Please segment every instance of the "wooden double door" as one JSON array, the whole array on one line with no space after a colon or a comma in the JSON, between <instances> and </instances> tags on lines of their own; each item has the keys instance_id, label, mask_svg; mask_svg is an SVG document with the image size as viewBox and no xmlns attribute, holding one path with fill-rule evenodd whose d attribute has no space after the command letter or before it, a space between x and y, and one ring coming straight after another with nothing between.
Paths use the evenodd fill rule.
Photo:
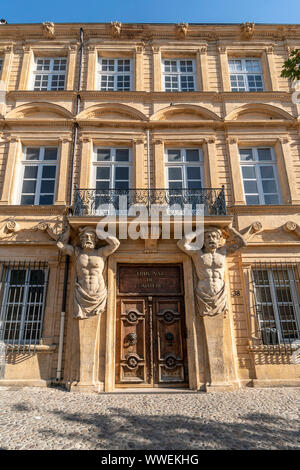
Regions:
<instances>
[{"instance_id":1,"label":"wooden double door","mask_svg":"<svg viewBox=\"0 0 300 470\"><path fill-rule=\"evenodd\" d=\"M119 269L118 278L119 284L117 304L116 359L116 387L160 387L187 386L188 379L184 301L182 289L182 281L181 266L168 265L158 266L132 265L127 266L121 265Z\"/></svg>"}]
</instances>

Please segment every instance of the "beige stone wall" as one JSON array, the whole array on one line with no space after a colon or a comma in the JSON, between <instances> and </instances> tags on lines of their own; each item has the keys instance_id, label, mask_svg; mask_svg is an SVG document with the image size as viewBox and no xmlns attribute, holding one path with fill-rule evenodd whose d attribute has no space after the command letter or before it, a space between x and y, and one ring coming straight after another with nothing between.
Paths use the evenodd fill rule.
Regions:
<instances>
[{"instance_id":1,"label":"beige stone wall","mask_svg":"<svg viewBox=\"0 0 300 470\"><path fill-rule=\"evenodd\" d=\"M240 25L190 25L186 37L177 36L175 25L122 25L120 37L113 38L110 24L94 25L56 25L53 39L45 38L41 25L5 25L0 28L0 56L5 60L1 78L8 91L5 105L0 108L0 225L15 217L27 234L20 242L17 237L0 240L0 261L7 259L7 248L12 259L26 259L31 256L50 256L55 270L54 285L49 286L48 300L54 292L51 320L47 317L43 337L52 351L42 351L20 363L8 363L6 371L6 380L49 380L55 378L63 284L64 258L59 256L53 240L43 234L35 240L30 229L41 221L51 221L57 216L60 220L69 203L71 175L74 169L74 183L81 187L90 187L91 153L94 145L116 146L125 145L131 148L134 156L133 181L136 187L147 188L148 172L146 130L150 131L150 187L164 187L164 150L168 147L202 147L204 155L205 182L207 187L225 187L228 214L237 229L245 233L254 221L260 221L267 236L252 237L245 252L228 260L228 288L231 306L229 318L238 377L242 385L263 383L268 380L288 382L299 377L299 366L289 365L289 357L271 358L248 350L251 333L249 298L245 274L252 259L275 259L279 245L282 259L293 257L298 261L300 239L280 229L289 219L300 225L300 170L299 105L292 104L290 83L279 74L290 49L300 46L300 26L255 26L253 37L243 37ZM58 144L61 154L55 208L24 208L15 205L14 192L20 182L15 179L22 148L26 144L33 145ZM242 145L271 145L275 148L283 199L283 206L245 207L237 149ZM130 57L133 61L133 92L100 92L95 89L97 57ZM68 56L68 69L65 91L34 92L29 90L33 56ZM261 57L266 88L264 93L232 93L229 88L228 57ZM162 91L161 58L194 58L197 70L197 92L183 93L166 93ZM71 264L68 294L68 307L64 340L63 373L65 380L74 380L76 376L76 345L72 315L72 282L75 267ZM100 324L99 379L103 385L107 376L106 355L106 317ZM76 116L76 100L79 71L79 27L84 29L84 41L80 110ZM129 256L139 252L141 261L146 259L143 242L122 242L119 252ZM173 242L159 241L156 252L169 257L170 263L179 253ZM78 123L78 136L73 169L72 158L74 123ZM204 379L205 365L199 360L198 386ZM88 220L84 219L74 222L74 231ZM30 251L33 242L39 247L39 252ZM199 322L197 342L201 337L201 326ZM232 291L239 291L241 296L232 296Z\"/></svg>"}]
</instances>

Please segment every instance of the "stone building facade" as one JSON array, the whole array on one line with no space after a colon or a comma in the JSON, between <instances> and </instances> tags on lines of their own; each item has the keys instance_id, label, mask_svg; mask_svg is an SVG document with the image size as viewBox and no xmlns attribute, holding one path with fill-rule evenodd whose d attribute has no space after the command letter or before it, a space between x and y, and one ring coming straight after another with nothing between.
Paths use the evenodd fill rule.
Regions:
<instances>
[{"instance_id":1,"label":"stone building facade","mask_svg":"<svg viewBox=\"0 0 300 470\"><path fill-rule=\"evenodd\" d=\"M300 47L300 25L148 24L113 24L0 24L0 78L3 92L0 107L0 253L1 275L1 384L42 386L57 382L73 390L112 391L116 388L187 387L196 390L229 390L244 386L300 385L300 366L297 362L297 348L300 341L299 267L300 257L300 109L289 82L279 75L291 49ZM133 218L117 222L116 240L110 252L93 234L98 222L107 214L98 210L100 202L110 203L118 210L118 195L127 195L129 203L143 202L149 210L151 202L204 204L206 233L219 233L210 269L201 249L195 259L174 236L175 224L173 220L169 239L146 236L135 240L119 236ZM211 315L203 313L196 286L213 271L226 287L223 307ZM98 292L91 299L81 291L88 279L99 284L105 303ZM86 241L92 243L93 257L83 253ZM241 242L238 250L232 250L231 235ZM147 233L147 220L140 227Z\"/></svg>"}]
</instances>

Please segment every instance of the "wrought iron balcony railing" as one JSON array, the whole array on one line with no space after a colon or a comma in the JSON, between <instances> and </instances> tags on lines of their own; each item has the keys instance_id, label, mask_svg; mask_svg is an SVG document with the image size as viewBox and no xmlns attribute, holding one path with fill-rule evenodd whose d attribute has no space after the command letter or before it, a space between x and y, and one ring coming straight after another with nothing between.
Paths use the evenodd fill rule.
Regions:
<instances>
[{"instance_id":1,"label":"wrought iron balcony railing","mask_svg":"<svg viewBox=\"0 0 300 470\"><path fill-rule=\"evenodd\" d=\"M149 214L152 205L161 205L166 207L169 211L170 215L177 214L187 208L194 215L199 208L197 205L204 205L204 215L209 216L215 216L226 215L226 208L224 186L220 188L182 189L109 189L105 190L95 189L87 189L75 188L73 212L73 216L87 216L104 215L109 214L112 209L118 214L121 209L127 211L132 205L142 205L146 207Z\"/></svg>"}]
</instances>

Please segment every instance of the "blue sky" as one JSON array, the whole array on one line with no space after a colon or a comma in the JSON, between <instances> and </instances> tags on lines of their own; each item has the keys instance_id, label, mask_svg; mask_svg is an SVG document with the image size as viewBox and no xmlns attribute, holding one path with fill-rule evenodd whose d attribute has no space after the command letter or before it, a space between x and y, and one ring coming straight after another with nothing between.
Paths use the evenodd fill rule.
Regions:
<instances>
[{"instance_id":1,"label":"blue sky","mask_svg":"<svg viewBox=\"0 0 300 470\"><path fill-rule=\"evenodd\" d=\"M300 0L290 0L286 3L282 0L180 0L90 0L52 0L45 2L38 0L0 0L0 15L10 23L39 23L44 21L63 22L108 22L117 20L123 22L152 22L157 23L161 22L228 23L238 23L246 21L253 21L257 23L300 23Z\"/></svg>"}]
</instances>

